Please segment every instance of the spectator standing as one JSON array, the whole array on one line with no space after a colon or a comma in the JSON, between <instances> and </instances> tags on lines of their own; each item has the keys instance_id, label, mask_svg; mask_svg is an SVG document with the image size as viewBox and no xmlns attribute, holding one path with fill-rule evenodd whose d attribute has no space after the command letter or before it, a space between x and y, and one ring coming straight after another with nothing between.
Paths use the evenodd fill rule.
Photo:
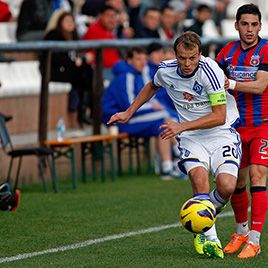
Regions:
<instances>
[{"instance_id":1,"label":"spectator standing","mask_svg":"<svg viewBox=\"0 0 268 268\"><path fill-rule=\"evenodd\" d=\"M158 30L160 26L160 10L156 8L152 7L148 7L145 11L144 14L140 20L138 20L137 24L136 24L134 29L135 33L135 38L160 38L160 36Z\"/></svg>"}]
</instances>

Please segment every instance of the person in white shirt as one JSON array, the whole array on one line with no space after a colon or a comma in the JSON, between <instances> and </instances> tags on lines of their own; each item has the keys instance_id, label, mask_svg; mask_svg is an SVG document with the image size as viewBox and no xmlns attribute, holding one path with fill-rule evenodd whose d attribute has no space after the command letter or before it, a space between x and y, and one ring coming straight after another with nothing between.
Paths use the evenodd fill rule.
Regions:
<instances>
[{"instance_id":1,"label":"person in white shirt","mask_svg":"<svg viewBox=\"0 0 268 268\"><path fill-rule=\"evenodd\" d=\"M107 124L125 123L130 119L134 112L153 96L161 86L165 89L173 101L179 116L179 122L170 122L160 126L160 137L165 140L176 136L181 154L178 164L182 171L188 174L191 181L194 197L201 199L207 199L211 201L219 213L226 204L235 189L241 154L241 143L239 135L233 127L240 120L234 98L224 90L224 74L215 61L201 56L201 44L199 36L193 32L186 32L176 39L174 43L174 48L176 59L162 62L152 81L146 84L134 101L125 111L114 114ZM194 245L197 252L212 257L224 258L224 254L214 226L203 234L195 235ZM215 179L216 187L210 193L209 176L210 171Z\"/></svg>"}]
</instances>

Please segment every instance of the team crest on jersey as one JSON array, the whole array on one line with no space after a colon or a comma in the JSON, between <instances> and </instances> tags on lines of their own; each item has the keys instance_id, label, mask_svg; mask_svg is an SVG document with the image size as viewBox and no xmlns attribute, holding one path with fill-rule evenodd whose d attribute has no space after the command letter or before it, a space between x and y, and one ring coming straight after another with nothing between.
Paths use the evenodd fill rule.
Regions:
<instances>
[{"instance_id":1,"label":"team crest on jersey","mask_svg":"<svg viewBox=\"0 0 268 268\"><path fill-rule=\"evenodd\" d=\"M203 86L196 81L195 82L193 88L193 89L197 94L201 95L203 88Z\"/></svg>"},{"instance_id":2,"label":"team crest on jersey","mask_svg":"<svg viewBox=\"0 0 268 268\"><path fill-rule=\"evenodd\" d=\"M250 61L250 65L255 66L259 65L260 61L260 56L258 55L252 55Z\"/></svg>"},{"instance_id":3,"label":"team crest on jersey","mask_svg":"<svg viewBox=\"0 0 268 268\"><path fill-rule=\"evenodd\" d=\"M186 92L183 92L184 99L190 102L193 98L193 97L190 93Z\"/></svg>"}]
</instances>

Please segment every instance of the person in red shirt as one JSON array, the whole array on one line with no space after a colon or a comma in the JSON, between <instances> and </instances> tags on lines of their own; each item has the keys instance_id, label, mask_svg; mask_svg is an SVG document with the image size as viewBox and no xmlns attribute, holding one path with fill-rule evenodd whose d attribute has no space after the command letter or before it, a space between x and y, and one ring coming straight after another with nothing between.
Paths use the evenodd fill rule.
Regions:
<instances>
[{"instance_id":1,"label":"person in red shirt","mask_svg":"<svg viewBox=\"0 0 268 268\"><path fill-rule=\"evenodd\" d=\"M83 38L85 40L103 40L112 39L110 40L116 39L116 35L115 37L114 32L118 25L117 14L117 10L114 8L110 6L104 6L104 7L98 15L97 18L96 22L90 25L88 29ZM121 59L121 58L118 52L115 48L107 48L103 49L103 67L106 68L111 68L117 61ZM92 51L93 56L95 57L95 51ZM93 61L94 63L94 59L93 57Z\"/></svg>"},{"instance_id":2,"label":"person in red shirt","mask_svg":"<svg viewBox=\"0 0 268 268\"><path fill-rule=\"evenodd\" d=\"M12 17L12 14L9 8L8 4L2 1L0 1L0 22L7 22L11 21Z\"/></svg>"}]
</instances>

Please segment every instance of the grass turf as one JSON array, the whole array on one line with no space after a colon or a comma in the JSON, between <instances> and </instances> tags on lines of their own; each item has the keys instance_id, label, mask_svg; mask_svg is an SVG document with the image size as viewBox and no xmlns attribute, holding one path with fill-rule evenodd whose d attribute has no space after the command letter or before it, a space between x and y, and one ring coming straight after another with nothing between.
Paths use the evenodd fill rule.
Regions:
<instances>
[{"instance_id":1,"label":"grass turf","mask_svg":"<svg viewBox=\"0 0 268 268\"><path fill-rule=\"evenodd\" d=\"M51 192L43 193L40 187L27 187L22 189L21 203L16 213L1 213L1 234L2 242L0 248L0 258L49 249L117 234L171 224L178 222L178 211L183 202L191 196L191 190L189 181L173 181L163 182L158 177L152 176L129 177L125 176L113 183L109 181L105 183L96 182L84 184L80 183L76 191L71 191L69 182L61 183L61 191L56 194ZM262 239L262 253L258 258L247 260L238 260L235 255L227 255L224 260L209 259L195 253L193 247L193 236L181 227L173 228L158 232L128 237L96 244L82 248L38 256L22 260L0 264L3 267L198 267L253 267L267 267L268 257L266 250L268 245L267 228L266 222ZM217 222L219 236L223 244L227 243L229 237L235 230L234 217L219 218Z\"/></svg>"}]
</instances>

